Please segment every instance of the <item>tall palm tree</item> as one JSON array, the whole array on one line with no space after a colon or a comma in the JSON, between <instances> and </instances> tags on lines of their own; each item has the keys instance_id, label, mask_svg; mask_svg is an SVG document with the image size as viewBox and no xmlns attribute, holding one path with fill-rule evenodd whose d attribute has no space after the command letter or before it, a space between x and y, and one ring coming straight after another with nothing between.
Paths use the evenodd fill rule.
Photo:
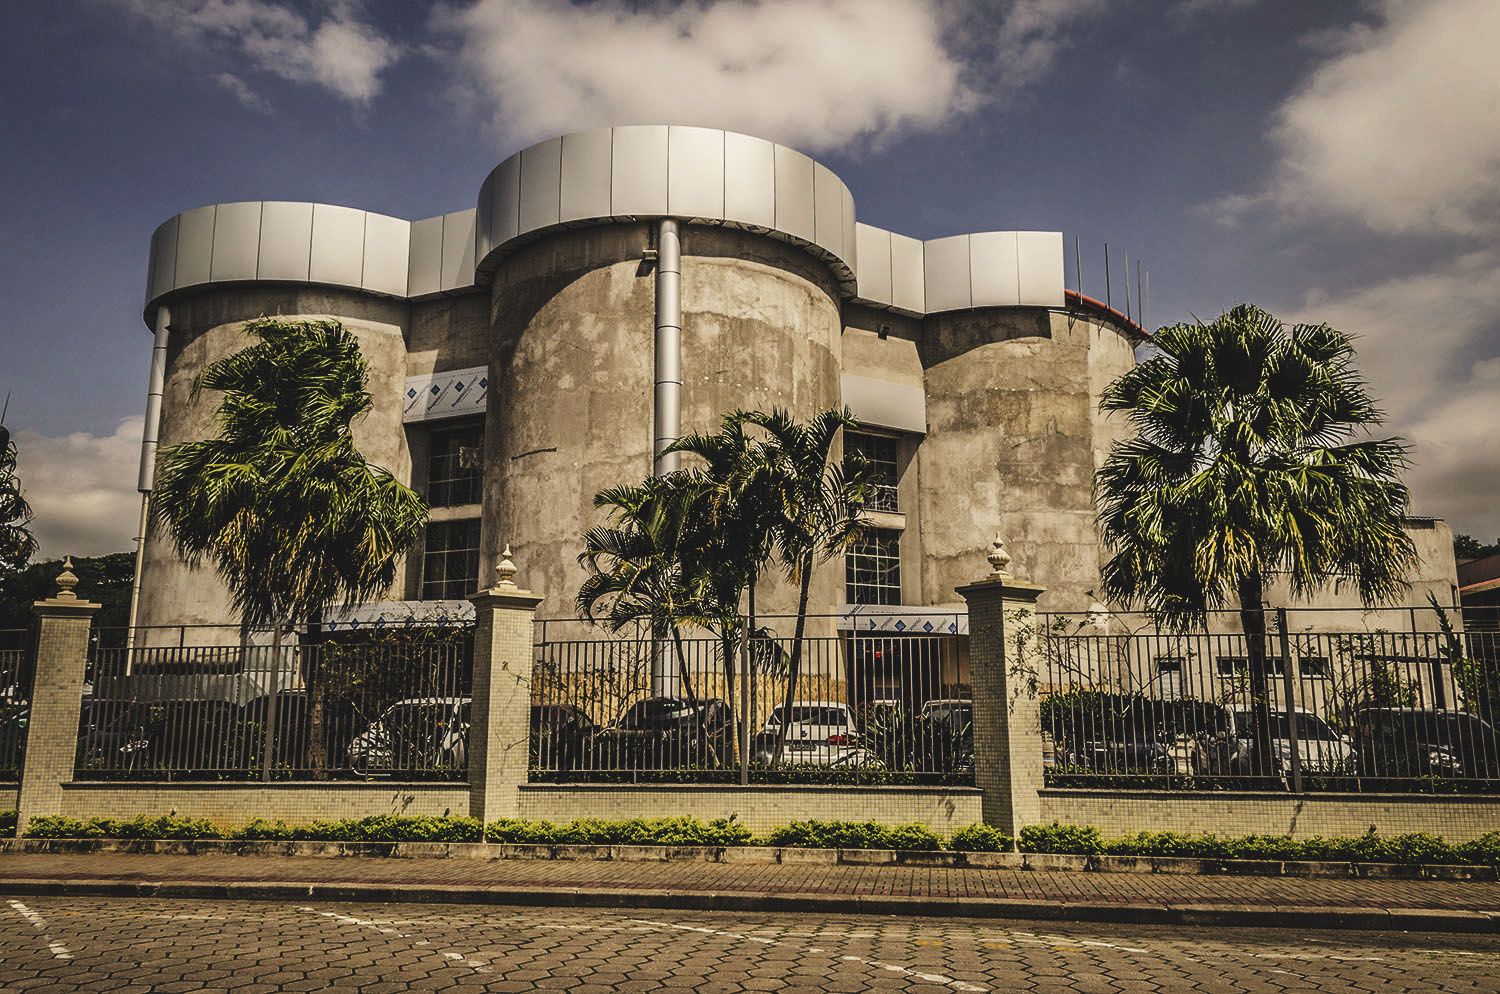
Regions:
<instances>
[{"instance_id":1,"label":"tall palm tree","mask_svg":"<svg viewBox=\"0 0 1500 994\"><path fill-rule=\"evenodd\" d=\"M744 421L765 431L766 439L757 449L760 465L750 472L762 478L770 496L769 530L776 557L790 581L798 585L798 606L794 633L787 667L788 675L783 711L788 716L796 697L813 573L817 565L845 553L864 534L863 514L872 477L864 466L855 463L848 471L833 456L840 430L857 424L848 408L820 412L804 425L782 410L746 413ZM780 763L790 721L781 721L772 763Z\"/></svg>"},{"instance_id":2,"label":"tall palm tree","mask_svg":"<svg viewBox=\"0 0 1500 994\"><path fill-rule=\"evenodd\" d=\"M1352 339L1326 324L1287 326L1263 309L1240 304L1210 323L1183 323L1161 329L1152 341L1156 353L1116 380L1102 397L1101 410L1124 414L1136 437L1116 445L1094 480L1101 534L1110 557L1101 570L1106 595L1126 605L1144 604L1174 627L1187 627L1236 598L1247 639L1255 744L1260 770L1268 769L1271 747L1264 594L1268 577L1284 575L1294 596L1302 596L1331 581L1352 584L1367 607L1402 592L1416 553L1403 525L1410 497L1400 478L1407 461L1403 440L1371 436L1383 419L1354 363Z\"/></svg>"},{"instance_id":3,"label":"tall palm tree","mask_svg":"<svg viewBox=\"0 0 1500 994\"><path fill-rule=\"evenodd\" d=\"M12 576L23 570L36 550L36 544L29 527L33 515L16 475L17 451L8 429L0 422L0 579Z\"/></svg>"},{"instance_id":4,"label":"tall palm tree","mask_svg":"<svg viewBox=\"0 0 1500 994\"><path fill-rule=\"evenodd\" d=\"M179 444L162 451L151 507L152 519L168 527L178 553L190 563L211 562L229 589L246 626L274 625L278 634L287 627L318 622L330 605L362 603L389 590L396 577L397 559L419 538L427 517L422 498L382 468L371 466L355 447L351 425L371 409L366 365L354 336L335 321L312 322L262 318L245 326L252 345L205 368L194 385L195 396L205 390L224 392L215 417L221 437ZM321 684L312 653L307 674L311 739L307 761L320 776L325 770Z\"/></svg>"}]
</instances>

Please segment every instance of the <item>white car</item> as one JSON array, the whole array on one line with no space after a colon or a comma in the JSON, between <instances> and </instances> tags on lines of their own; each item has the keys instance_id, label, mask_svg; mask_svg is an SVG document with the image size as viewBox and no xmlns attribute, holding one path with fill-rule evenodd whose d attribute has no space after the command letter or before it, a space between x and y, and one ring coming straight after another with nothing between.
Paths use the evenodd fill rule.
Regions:
<instances>
[{"instance_id":1,"label":"white car","mask_svg":"<svg viewBox=\"0 0 1500 994\"><path fill-rule=\"evenodd\" d=\"M771 760L784 720L787 724L783 763L798 765L870 767L878 764L878 760L860 745L855 717L851 708L843 703L823 701L794 702L789 712L783 704L773 708L765 725L756 736L752 751L755 762L767 763Z\"/></svg>"},{"instance_id":2,"label":"white car","mask_svg":"<svg viewBox=\"0 0 1500 994\"><path fill-rule=\"evenodd\" d=\"M1304 773L1334 774L1346 772L1351 769L1354 756L1352 743L1332 729L1322 718L1303 708L1293 710L1296 721L1299 766ZM1291 745L1289 715L1284 711L1277 710L1270 713L1272 757L1276 773L1283 774L1290 771ZM1254 739L1253 711L1246 709L1229 712L1232 725L1232 736L1240 742L1240 749L1248 751Z\"/></svg>"},{"instance_id":3,"label":"white car","mask_svg":"<svg viewBox=\"0 0 1500 994\"><path fill-rule=\"evenodd\" d=\"M348 752L349 767L359 773L376 770L426 770L443 767L458 768L465 764L471 702L470 697L427 697L401 700L383 710L377 719L351 741Z\"/></svg>"}]
</instances>

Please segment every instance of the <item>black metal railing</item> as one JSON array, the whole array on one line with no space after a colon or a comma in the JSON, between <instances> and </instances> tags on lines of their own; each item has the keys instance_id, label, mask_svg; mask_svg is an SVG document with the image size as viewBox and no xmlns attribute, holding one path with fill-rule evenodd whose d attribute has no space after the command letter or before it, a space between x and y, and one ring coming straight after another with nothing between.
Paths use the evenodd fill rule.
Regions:
<instances>
[{"instance_id":1,"label":"black metal railing","mask_svg":"<svg viewBox=\"0 0 1500 994\"><path fill-rule=\"evenodd\" d=\"M0 782L13 782L20 779L26 741L34 668L35 632L30 629L0 629Z\"/></svg>"},{"instance_id":2,"label":"black metal railing","mask_svg":"<svg viewBox=\"0 0 1500 994\"><path fill-rule=\"evenodd\" d=\"M1500 792L1500 637L1483 612L1413 608L1363 614L1369 624L1357 630L1338 612L1266 611L1264 637L1245 635L1238 613L1215 615L1199 630L1171 633L1142 617L1103 614L1037 617L1045 779L1052 785L1219 789L1468 792Z\"/></svg>"},{"instance_id":3,"label":"black metal railing","mask_svg":"<svg viewBox=\"0 0 1500 994\"><path fill-rule=\"evenodd\" d=\"M954 623L936 632L839 630L837 618L813 618L793 677L791 619L774 620L775 633L731 646L703 631L654 637L646 627L615 634L578 622L539 622L533 674L531 726L531 775L533 780L735 782L972 783L972 728L966 645Z\"/></svg>"},{"instance_id":4,"label":"black metal railing","mask_svg":"<svg viewBox=\"0 0 1500 994\"><path fill-rule=\"evenodd\" d=\"M90 664L91 681L82 701L76 775L81 779L169 780L234 779L266 780L392 776L410 779L462 780L466 769L472 671L472 626L395 625L338 634L249 632L203 628L137 629L128 648L94 648Z\"/></svg>"}]
</instances>

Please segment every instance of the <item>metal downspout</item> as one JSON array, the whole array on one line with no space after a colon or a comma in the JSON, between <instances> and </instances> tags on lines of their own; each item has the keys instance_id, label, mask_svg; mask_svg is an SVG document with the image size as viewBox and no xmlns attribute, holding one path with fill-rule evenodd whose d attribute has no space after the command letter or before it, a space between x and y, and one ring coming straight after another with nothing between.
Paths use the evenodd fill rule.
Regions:
<instances>
[{"instance_id":1,"label":"metal downspout","mask_svg":"<svg viewBox=\"0 0 1500 994\"><path fill-rule=\"evenodd\" d=\"M676 471L680 464L679 454L662 452L680 437L681 353L681 274L679 230L677 220L665 218L659 222L655 279L653 475L660 477ZM668 632L653 632L651 687L654 696L675 696L680 689L673 643Z\"/></svg>"},{"instance_id":2,"label":"metal downspout","mask_svg":"<svg viewBox=\"0 0 1500 994\"><path fill-rule=\"evenodd\" d=\"M170 311L166 306L159 306L157 311L138 479L138 491L142 494L140 515L136 541L136 555L132 582L127 639L127 649L133 648L138 617L150 497L154 483L169 334ZM126 673L130 672L130 656L127 652Z\"/></svg>"}]
</instances>

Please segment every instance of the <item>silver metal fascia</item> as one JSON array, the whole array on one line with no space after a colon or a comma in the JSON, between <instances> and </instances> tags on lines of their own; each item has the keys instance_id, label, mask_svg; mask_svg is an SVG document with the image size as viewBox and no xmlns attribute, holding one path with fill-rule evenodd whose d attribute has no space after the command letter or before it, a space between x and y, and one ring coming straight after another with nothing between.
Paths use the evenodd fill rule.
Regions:
<instances>
[{"instance_id":1,"label":"silver metal fascia","mask_svg":"<svg viewBox=\"0 0 1500 994\"><path fill-rule=\"evenodd\" d=\"M663 477L680 468L679 453L663 453L664 449L677 441L680 435L680 404L682 381L681 358L681 338L682 334L680 236L677 220L667 218L660 221L658 228L655 292L654 380L653 473Z\"/></svg>"}]
</instances>

